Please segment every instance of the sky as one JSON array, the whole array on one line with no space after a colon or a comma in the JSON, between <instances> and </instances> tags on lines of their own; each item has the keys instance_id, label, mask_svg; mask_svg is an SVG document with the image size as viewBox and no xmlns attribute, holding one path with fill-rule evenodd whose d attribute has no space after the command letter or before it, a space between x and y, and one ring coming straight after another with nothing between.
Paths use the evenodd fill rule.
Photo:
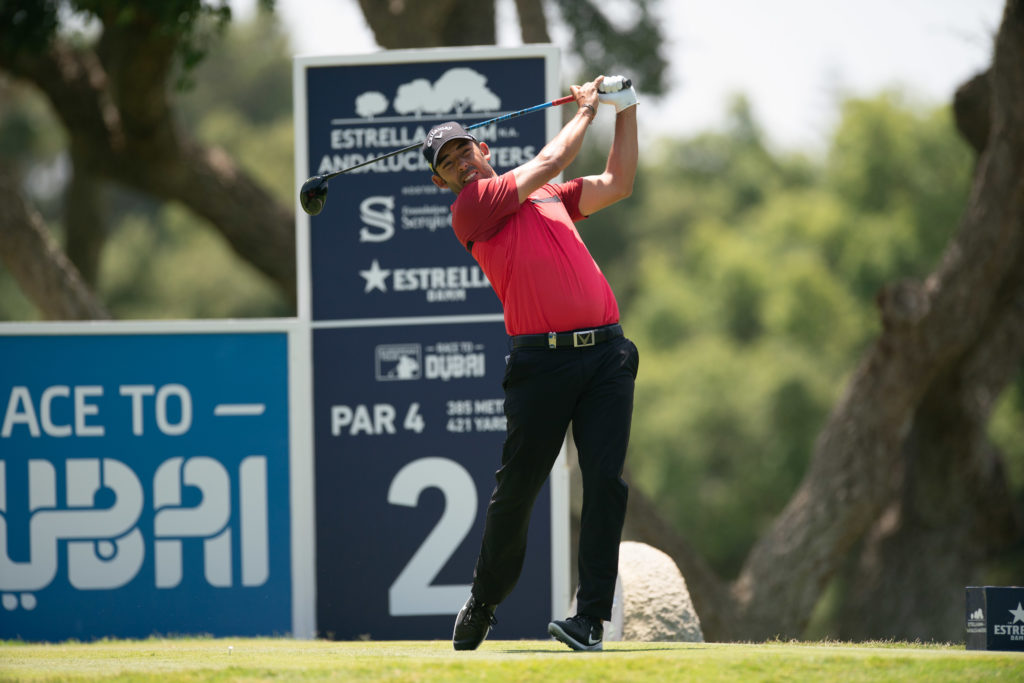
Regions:
<instances>
[{"instance_id":1,"label":"sky","mask_svg":"<svg viewBox=\"0 0 1024 683\"><path fill-rule=\"evenodd\" d=\"M746 94L770 143L777 148L812 153L824 148L837 121L839 100L851 96L872 96L888 88L900 88L924 106L950 103L956 87L991 64L993 39L1001 19L1003 0L660 0L655 12L662 16L666 42L663 52L669 64L669 94L657 99L645 94L641 83L637 86L643 135L649 142L661 135L685 136L720 128L732 96ZM294 54L343 55L372 53L379 50L355 0L276 0L277 11L290 33ZM520 45L514 0L498 0L498 45ZM244 18L252 14L256 0L231 0L236 16ZM554 27L551 32L554 44L565 44L565 28ZM621 10L629 0L605 0L599 5Z\"/></svg>"}]
</instances>

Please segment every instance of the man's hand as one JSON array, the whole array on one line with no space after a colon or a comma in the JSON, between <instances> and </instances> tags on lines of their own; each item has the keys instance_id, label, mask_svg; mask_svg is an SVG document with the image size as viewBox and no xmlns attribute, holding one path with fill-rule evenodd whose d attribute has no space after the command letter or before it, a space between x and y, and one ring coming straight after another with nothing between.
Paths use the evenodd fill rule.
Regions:
<instances>
[{"instance_id":1,"label":"man's hand","mask_svg":"<svg viewBox=\"0 0 1024 683\"><path fill-rule=\"evenodd\" d=\"M580 86L574 85L570 87L571 92L575 97L578 104L581 110L586 108L590 109L591 116L596 115L596 107L599 103L599 88L604 78L603 76L599 76L594 81L586 83Z\"/></svg>"},{"instance_id":2,"label":"man's hand","mask_svg":"<svg viewBox=\"0 0 1024 683\"><path fill-rule=\"evenodd\" d=\"M594 81L570 87L579 107L578 111L563 127L555 137L546 144L534 158L513 169L520 204L524 202L532 193L563 171L579 153L586 132L595 117L599 94L598 89L604 77L599 75Z\"/></svg>"},{"instance_id":3,"label":"man's hand","mask_svg":"<svg viewBox=\"0 0 1024 683\"><path fill-rule=\"evenodd\" d=\"M617 114L639 103L635 90L630 83L627 87L629 80L622 76L605 77L599 87L599 102L603 104L614 104Z\"/></svg>"}]
</instances>

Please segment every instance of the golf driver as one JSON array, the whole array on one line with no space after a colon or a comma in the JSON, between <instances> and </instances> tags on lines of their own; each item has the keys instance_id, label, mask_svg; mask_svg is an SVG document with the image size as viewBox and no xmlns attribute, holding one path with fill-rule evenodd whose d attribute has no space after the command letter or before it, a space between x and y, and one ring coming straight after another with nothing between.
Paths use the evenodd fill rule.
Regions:
<instances>
[{"instance_id":1,"label":"golf driver","mask_svg":"<svg viewBox=\"0 0 1024 683\"><path fill-rule=\"evenodd\" d=\"M325 204L329 180L337 176L354 170L375 162L418 148L422 145L422 141L393 151L341 170L312 177L306 180L300 188L299 198L302 209L309 215L316 215L321 212ZM558 99L499 116L488 120L464 127L467 131L488 125L502 122L523 115L572 102L575 98L571 94ZM623 79L621 88L628 88L631 84L630 79Z\"/></svg>"}]
</instances>

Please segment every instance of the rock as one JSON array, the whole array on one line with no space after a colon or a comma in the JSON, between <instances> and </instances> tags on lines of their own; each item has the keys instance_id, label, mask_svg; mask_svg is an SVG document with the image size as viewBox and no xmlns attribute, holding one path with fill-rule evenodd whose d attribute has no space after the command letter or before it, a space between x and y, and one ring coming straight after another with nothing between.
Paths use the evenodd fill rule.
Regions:
<instances>
[{"instance_id":1,"label":"rock","mask_svg":"<svg viewBox=\"0 0 1024 683\"><path fill-rule=\"evenodd\" d=\"M698 615L694 609L685 581L675 563L667 554L649 545L636 542L624 542L620 544L619 573L611 622L605 622L605 640L647 641L704 642Z\"/></svg>"}]
</instances>

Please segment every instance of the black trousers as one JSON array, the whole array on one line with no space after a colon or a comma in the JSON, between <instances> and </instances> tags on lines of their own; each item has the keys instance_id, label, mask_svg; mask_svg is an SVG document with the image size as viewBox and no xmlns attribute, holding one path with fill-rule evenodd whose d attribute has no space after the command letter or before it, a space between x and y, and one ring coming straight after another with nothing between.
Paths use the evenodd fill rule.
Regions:
<instances>
[{"instance_id":1,"label":"black trousers","mask_svg":"<svg viewBox=\"0 0 1024 683\"><path fill-rule=\"evenodd\" d=\"M476 565L472 592L478 601L495 605L506 599L519 578L526 553L528 523L535 500L551 470L571 420L583 481L583 496L578 563L580 583L577 595L577 613L610 620L617 571L619 542L625 516L628 487L621 477L629 438L638 355L635 345L623 336L591 347L581 348L513 348L503 382L508 430L492 496L488 505L481 549Z\"/></svg>"}]
</instances>

